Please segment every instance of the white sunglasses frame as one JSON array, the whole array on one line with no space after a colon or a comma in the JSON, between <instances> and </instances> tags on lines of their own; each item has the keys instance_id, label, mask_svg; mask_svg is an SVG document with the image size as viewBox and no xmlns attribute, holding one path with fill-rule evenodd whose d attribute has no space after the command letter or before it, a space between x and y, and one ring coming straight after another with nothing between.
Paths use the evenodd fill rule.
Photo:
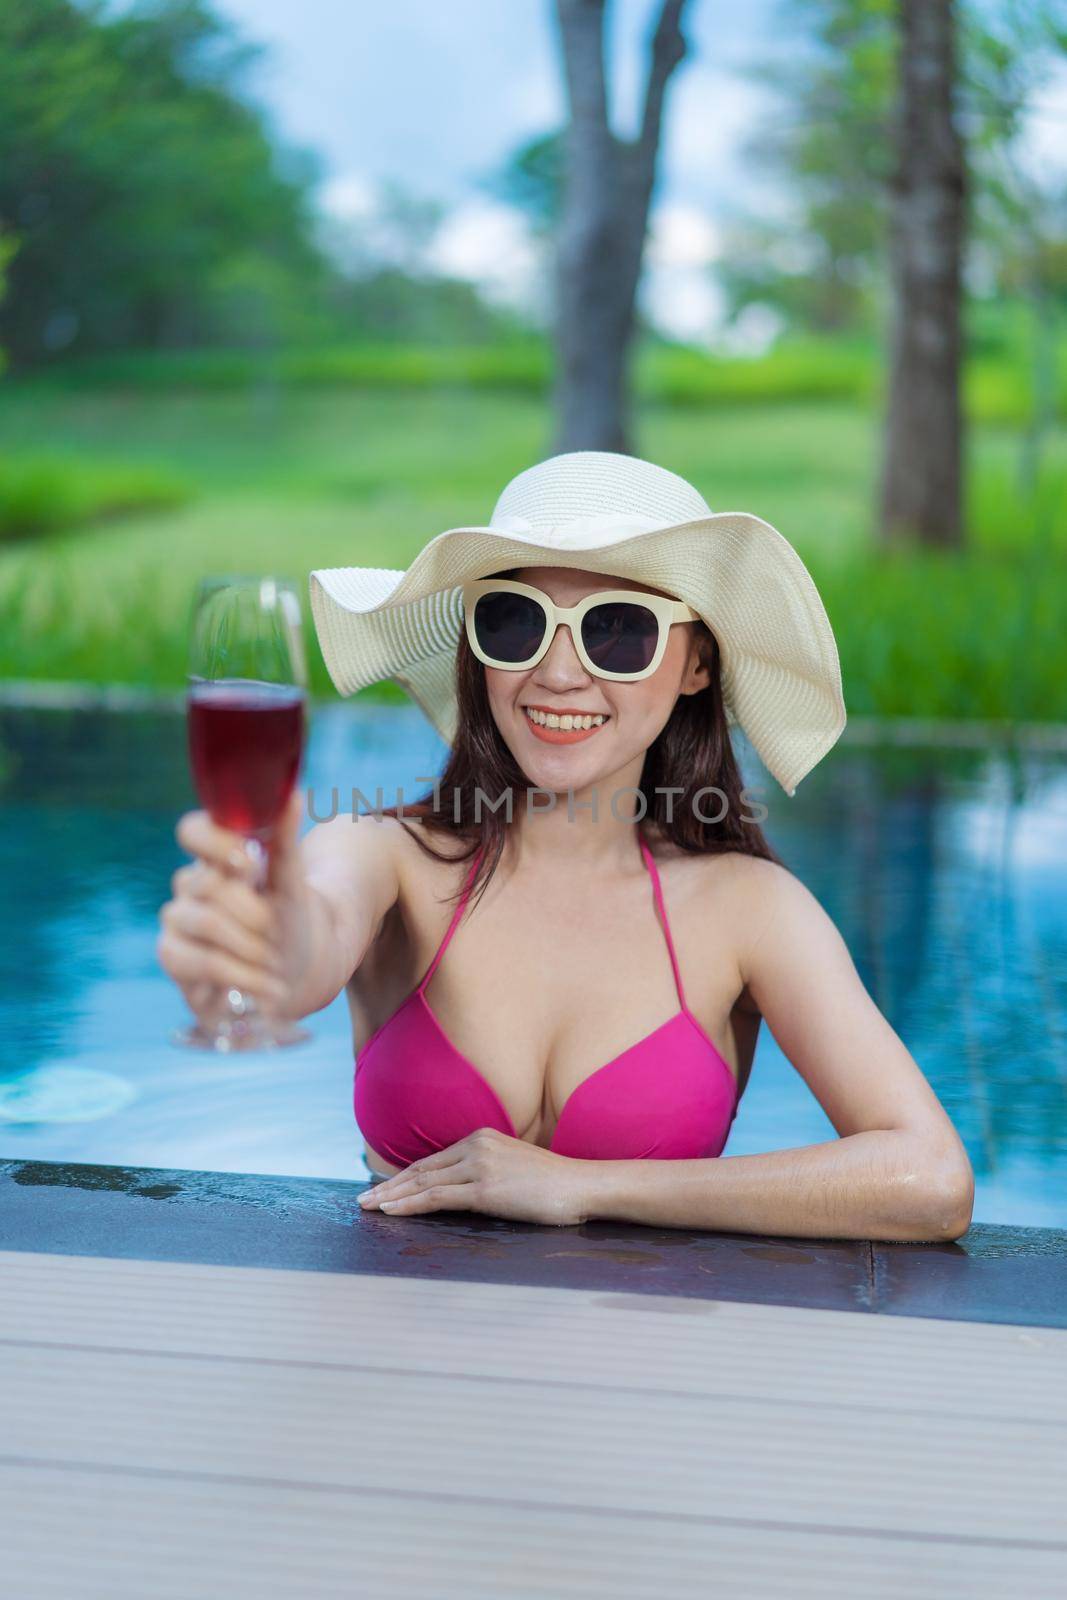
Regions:
<instances>
[{"instance_id":1,"label":"white sunglasses frame","mask_svg":"<svg viewBox=\"0 0 1067 1600\"><path fill-rule=\"evenodd\" d=\"M594 592L570 607L559 607L546 593L533 586L511 579L476 579L461 585L467 639L474 654L483 664L502 670L527 671L537 665L548 652L560 622L569 627L574 648L586 671L596 677L615 682L638 681L651 676L658 668L665 652L671 625L676 622L701 620L699 614L683 602L638 590L607 590ZM585 614L596 605L616 601L640 603L655 614L659 628L659 636L652 660L646 668L631 673L604 672L590 660L581 637L581 622ZM522 663L505 662L494 659L482 649L475 635L474 610L479 597L501 590L528 596L543 607L547 620L544 639L534 655Z\"/></svg>"}]
</instances>

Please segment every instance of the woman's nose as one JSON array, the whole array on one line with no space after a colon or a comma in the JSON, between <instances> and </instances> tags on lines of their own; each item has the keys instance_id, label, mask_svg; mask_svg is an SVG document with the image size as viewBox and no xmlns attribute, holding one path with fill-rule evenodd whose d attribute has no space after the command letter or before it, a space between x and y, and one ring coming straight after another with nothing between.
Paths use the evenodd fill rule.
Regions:
<instances>
[{"instance_id":1,"label":"woman's nose","mask_svg":"<svg viewBox=\"0 0 1067 1600\"><path fill-rule=\"evenodd\" d=\"M536 670L539 677L559 683L588 679L588 674L577 653L569 626L565 623L558 623L554 636L545 655L539 663Z\"/></svg>"}]
</instances>

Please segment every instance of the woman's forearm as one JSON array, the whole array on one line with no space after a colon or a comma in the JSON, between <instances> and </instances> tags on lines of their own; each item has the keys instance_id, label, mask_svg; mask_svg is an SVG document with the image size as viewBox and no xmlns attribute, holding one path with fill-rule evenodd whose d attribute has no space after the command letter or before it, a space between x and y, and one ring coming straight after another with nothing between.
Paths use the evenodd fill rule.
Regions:
<instances>
[{"instance_id":1,"label":"woman's forearm","mask_svg":"<svg viewBox=\"0 0 1067 1600\"><path fill-rule=\"evenodd\" d=\"M300 1019L323 1009L335 999L352 975L351 957L344 952L351 944L340 938L332 903L316 885L308 885L305 906L305 919L301 931L301 944L303 957L301 976L294 986L293 1014ZM371 935L369 924L365 931L359 930L363 945L356 966L362 958Z\"/></svg>"},{"instance_id":2,"label":"woman's forearm","mask_svg":"<svg viewBox=\"0 0 1067 1600\"><path fill-rule=\"evenodd\" d=\"M969 1227L973 1187L957 1157L938 1157L926 1142L904 1129L862 1132L826 1143L754 1155L676 1160L588 1161L588 1220L620 1220L650 1225L808 1238L875 1239L905 1242L957 1239Z\"/></svg>"}]
</instances>

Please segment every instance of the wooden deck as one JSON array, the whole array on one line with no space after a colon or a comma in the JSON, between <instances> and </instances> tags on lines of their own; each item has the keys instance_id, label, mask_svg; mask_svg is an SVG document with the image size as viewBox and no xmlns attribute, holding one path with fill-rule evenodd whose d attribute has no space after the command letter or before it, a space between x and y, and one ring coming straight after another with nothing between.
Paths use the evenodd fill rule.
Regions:
<instances>
[{"instance_id":1,"label":"wooden deck","mask_svg":"<svg viewBox=\"0 0 1067 1600\"><path fill-rule=\"evenodd\" d=\"M421 1600L732 1594L747 1597L1050 1597L1067 1591L1067 1329L602 1289L18 1250L0 1252L2 1592L20 1600L309 1600L418 1594ZM399 1252L433 1249L434 1228L400 1218L375 1220Z\"/></svg>"}]
</instances>

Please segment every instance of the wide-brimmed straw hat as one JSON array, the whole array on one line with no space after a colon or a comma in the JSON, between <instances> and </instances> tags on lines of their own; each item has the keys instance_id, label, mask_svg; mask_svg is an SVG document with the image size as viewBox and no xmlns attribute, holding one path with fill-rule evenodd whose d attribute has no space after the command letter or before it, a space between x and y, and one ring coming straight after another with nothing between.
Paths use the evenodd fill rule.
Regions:
<instances>
[{"instance_id":1,"label":"wide-brimmed straw hat","mask_svg":"<svg viewBox=\"0 0 1067 1600\"><path fill-rule=\"evenodd\" d=\"M587 569L643 582L689 604L710 627L720 646L723 695L729 725L739 725L764 764L789 796L835 742L846 724L838 652L829 619L811 576L788 540L762 518L746 512L712 512L703 497L685 479L655 464L622 453L579 451L557 455L519 473L502 490L487 526L464 526L440 532L425 545L406 570L360 567L321 568L310 573L310 604L326 666L338 691L346 696L379 680L394 679L414 698L447 744L454 738L457 708L454 675L457 645L464 625L461 584L514 567L553 566Z\"/></svg>"}]
</instances>

